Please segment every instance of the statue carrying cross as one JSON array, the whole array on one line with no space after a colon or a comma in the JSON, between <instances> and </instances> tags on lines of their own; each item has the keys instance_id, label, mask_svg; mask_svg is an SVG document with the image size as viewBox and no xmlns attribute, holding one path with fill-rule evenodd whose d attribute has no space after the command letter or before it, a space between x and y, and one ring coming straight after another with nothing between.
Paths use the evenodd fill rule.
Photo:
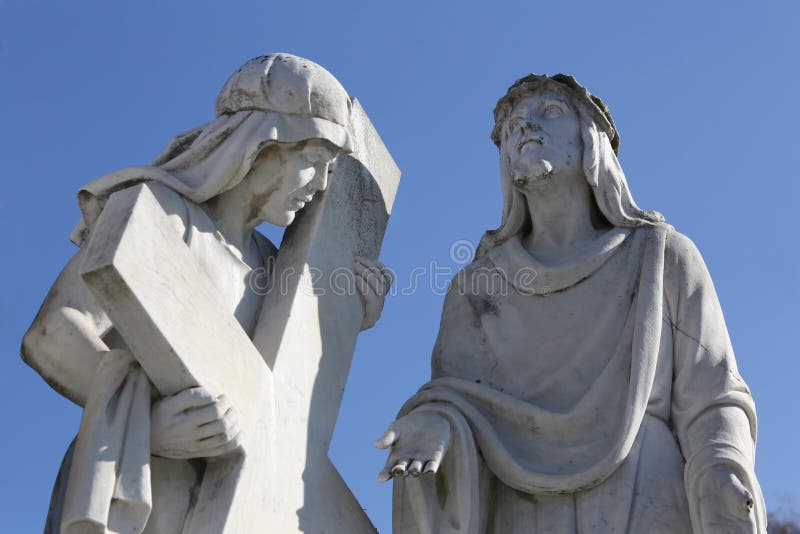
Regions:
<instances>
[{"instance_id":1,"label":"statue carrying cross","mask_svg":"<svg viewBox=\"0 0 800 534\"><path fill-rule=\"evenodd\" d=\"M285 53L251 59L229 79L216 102L217 120L177 136L151 166L129 168L104 176L79 192L83 221L72 237L82 247L58 278L23 342L23 357L56 389L85 407L80 431L59 472L46 532L319 532L327 528L354 533L375 531L326 455L359 331L377 321L392 275L376 261L400 173L357 101L351 101L339 83L319 65ZM263 221L288 227L279 251L254 228ZM354 291L343 291L335 274L349 273Z\"/></svg>"}]
</instances>

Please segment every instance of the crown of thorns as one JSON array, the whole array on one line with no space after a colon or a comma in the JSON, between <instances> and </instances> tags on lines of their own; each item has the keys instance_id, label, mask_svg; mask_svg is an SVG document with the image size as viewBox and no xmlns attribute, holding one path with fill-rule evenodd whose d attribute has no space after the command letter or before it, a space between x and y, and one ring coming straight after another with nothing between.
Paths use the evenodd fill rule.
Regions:
<instances>
[{"instance_id":1,"label":"crown of thorns","mask_svg":"<svg viewBox=\"0 0 800 534\"><path fill-rule=\"evenodd\" d=\"M558 74L551 76L531 73L515 82L498 102L494 110L495 124L491 134L492 141L499 147L501 139L500 132L505 121L516 103L523 97L547 84L553 84L583 106L589 112L596 123L607 135L616 155L619 151L620 138L608 108L599 97L592 94L572 76L563 74Z\"/></svg>"}]
</instances>

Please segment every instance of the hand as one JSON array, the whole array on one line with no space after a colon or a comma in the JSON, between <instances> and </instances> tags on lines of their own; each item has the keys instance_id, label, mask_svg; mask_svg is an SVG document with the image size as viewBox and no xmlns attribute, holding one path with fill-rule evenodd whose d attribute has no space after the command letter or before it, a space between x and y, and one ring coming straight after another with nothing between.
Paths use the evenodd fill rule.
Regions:
<instances>
[{"instance_id":1,"label":"hand","mask_svg":"<svg viewBox=\"0 0 800 534\"><path fill-rule=\"evenodd\" d=\"M416 477L421 474L437 472L442 460L448 449L451 438L450 422L442 416L432 412L416 412L405 416L392 423L380 439L376 441L375 446L382 449L392 446L389 457L383 469L378 476L379 482L384 482L393 477L402 477L409 475Z\"/></svg>"},{"instance_id":2,"label":"hand","mask_svg":"<svg viewBox=\"0 0 800 534\"><path fill-rule=\"evenodd\" d=\"M702 474L699 483L699 490L700 510L703 532L712 533L722 532L729 533L757 533L756 527L753 496L744 486L731 468L724 465L716 465L709 469L706 473Z\"/></svg>"},{"instance_id":3,"label":"hand","mask_svg":"<svg viewBox=\"0 0 800 534\"><path fill-rule=\"evenodd\" d=\"M361 326L361 331L371 328L380 317L383 308L386 295L393 282L393 277L390 271L381 263L357 256L355 260L354 268L356 284L365 309L364 319Z\"/></svg>"},{"instance_id":4,"label":"hand","mask_svg":"<svg viewBox=\"0 0 800 534\"><path fill-rule=\"evenodd\" d=\"M177 459L204 458L219 456L240 448L239 429L232 407L224 395L218 397L201 387L185 389L175 395L163 398L154 403L151 409L151 453L158 456Z\"/></svg>"}]
</instances>

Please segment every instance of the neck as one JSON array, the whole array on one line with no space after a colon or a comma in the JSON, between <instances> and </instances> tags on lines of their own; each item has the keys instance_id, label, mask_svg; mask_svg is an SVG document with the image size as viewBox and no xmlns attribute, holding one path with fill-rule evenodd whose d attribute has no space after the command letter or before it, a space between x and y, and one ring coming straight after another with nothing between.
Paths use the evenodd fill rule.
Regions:
<instances>
[{"instance_id":1,"label":"neck","mask_svg":"<svg viewBox=\"0 0 800 534\"><path fill-rule=\"evenodd\" d=\"M524 237L523 244L530 253L542 260L555 260L567 256L576 248L598 237L605 229L602 224L597 224L597 209L591 190L582 174L575 176L557 176L540 184L532 190L525 193L532 228L530 234Z\"/></svg>"},{"instance_id":2,"label":"neck","mask_svg":"<svg viewBox=\"0 0 800 534\"><path fill-rule=\"evenodd\" d=\"M227 242L236 247L244 253L256 225L252 219L249 197L244 187L238 186L221 194L205 203L203 207Z\"/></svg>"}]
</instances>

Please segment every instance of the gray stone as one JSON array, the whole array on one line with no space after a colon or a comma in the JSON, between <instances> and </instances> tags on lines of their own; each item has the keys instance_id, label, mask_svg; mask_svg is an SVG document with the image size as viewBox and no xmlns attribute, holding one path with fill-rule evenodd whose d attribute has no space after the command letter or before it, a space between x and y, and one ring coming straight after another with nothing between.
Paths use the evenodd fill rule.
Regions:
<instances>
[{"instance_id":1,"label":"gray stone","mask_svg":"<svg viewBox=\"0 0 800 534\"><path fill-rule=\"evenodd\" d=\"M765 532L766 519L762 495L754 471L756 420L753 399L738 372L720 306L703 260L691 241L663 222L662 215L636 207L616 155L620 139L606 107L569 76L529 76L518 81L498 103L492 137L499 149L504 206L501 227L484 235L474 261L455 277L447 295L432 360L432 380L407 402L376 446L392 449L379 480L394 478L394 531L400 533L435 532L460 533L507 532L567 533L588 532Z\"/></svg>"},{"instance_id":2,"label":"gray stone","mask_svg":"<svg viewBox=\"0 0 800 534\"><path fill-rule=\"evenodd\" d=\"M47 528L64 532L319 532L325 529L369 533L375 530L326 455L358 333L376 323L392 278L377 259L400 173L362 109L327 71L310 61L283 53L250 60L229 79L218 98L216 120L175 137L151 165L123 169L97 179L78 192L82 218L71 237L81 248L61 273L23 341L23 358L55 388L84 408L81 429L59 475ZM289 227L280 251L254 229L263 221ZM311 286L281 283L290 269L311 275ZM338 272L350 279L349 293L329 286Z\"/></svg>"}]
</instances>

